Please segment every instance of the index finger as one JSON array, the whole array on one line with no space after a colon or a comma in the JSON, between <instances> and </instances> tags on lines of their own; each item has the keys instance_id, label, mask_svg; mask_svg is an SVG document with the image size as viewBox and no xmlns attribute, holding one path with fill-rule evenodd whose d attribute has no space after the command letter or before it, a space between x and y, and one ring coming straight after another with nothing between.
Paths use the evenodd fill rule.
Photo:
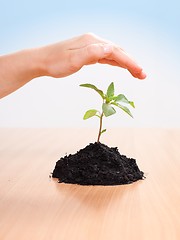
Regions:
<instances>
[{"instance_id":1,"label":"index finger","mask_svg":"<svg viewBox=\"0 0 180 240\"><path fill-rule=\"evenodd\" d=\"M146 78L146 74L143 71L142 67L141 67L122 49L118 47L114 46L113 45L111 55L107 57L107 60L113 61L114 63L114 65L127 69L133 76L137 78L142 79Z\"/></svg>"}]
</instances>

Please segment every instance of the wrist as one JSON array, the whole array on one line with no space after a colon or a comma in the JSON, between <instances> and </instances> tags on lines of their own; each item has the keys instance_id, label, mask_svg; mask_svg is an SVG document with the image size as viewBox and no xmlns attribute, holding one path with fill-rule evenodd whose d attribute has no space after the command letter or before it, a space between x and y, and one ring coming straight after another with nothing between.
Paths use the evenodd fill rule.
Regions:
<instances>
[{"instance_id":1,"label":"wrist","mask_svg":"<svg viewBox=\"0 0 180 240\"><path fill-rule=\"evenodd\" d=\"M43 59L43 57L39 48L34 48L36 49L30 49L24 50L20 53L22 53L22 62L24 59L24 69L28 70L27 71L26 73L30 80L34 78L40 77L45 75L45 65ZM27 67L28 65L28 69Z\"/></svg>"}]
</instances>

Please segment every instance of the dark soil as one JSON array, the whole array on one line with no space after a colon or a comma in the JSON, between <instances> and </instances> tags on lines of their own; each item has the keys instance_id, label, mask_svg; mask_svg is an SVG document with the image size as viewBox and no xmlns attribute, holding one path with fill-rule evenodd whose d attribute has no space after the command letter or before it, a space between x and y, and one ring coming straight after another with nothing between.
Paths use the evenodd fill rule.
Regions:
<instances>
[{"instance_id":1,"label":"dark soil","mask_svg":"<svg viewBox=\"0 0 180 240\"><path fill-rule=\"evenodd\" d=\"M101 143L92 143L87 146L79 151L75 154L71 154L62 158L56 162L56 165L52 175L53 178L58 178L60 182L84 185L115 185L128 184L134 182L138 180L144 179L144 172L140 171L136 163L136 160L132 158L128 158L124 155L121 155L116 147L111 148Z\"/></svg>"}]
</instances>

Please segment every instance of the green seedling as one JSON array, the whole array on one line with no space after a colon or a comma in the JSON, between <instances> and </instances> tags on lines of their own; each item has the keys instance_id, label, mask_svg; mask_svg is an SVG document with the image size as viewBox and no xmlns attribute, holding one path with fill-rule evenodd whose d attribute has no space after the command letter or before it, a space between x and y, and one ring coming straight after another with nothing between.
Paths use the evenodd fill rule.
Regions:
<instances>
[{"instance_id":1,"label":"green seedling","mask_svg":"<svg viewBox=\"0 0 180 240\"><path fill-rule=\"evenodd\" d=\"M114 83L112 82L108 87L106 93L99 89L94 85L90 84L82 84L79 86L89 88L94 90L101 96L102 100L102 107L101 111L95 109L91 109L85 112L83 119L85 120L95 116L99 118L100 122L99 125L99 129L97 141L98 143L100 140L100 136L101 138L102 133L106 132L106 129L102 129L102 125L103 117L108 117L116 113L114 106L119 108L129 115L129 116L133 117L133 116L127 106L121 105L124 104L129 105L134 108L135 108L134 102L128 100L123 94L115 95L114 92Z\"/></svg>"}]
</instances>

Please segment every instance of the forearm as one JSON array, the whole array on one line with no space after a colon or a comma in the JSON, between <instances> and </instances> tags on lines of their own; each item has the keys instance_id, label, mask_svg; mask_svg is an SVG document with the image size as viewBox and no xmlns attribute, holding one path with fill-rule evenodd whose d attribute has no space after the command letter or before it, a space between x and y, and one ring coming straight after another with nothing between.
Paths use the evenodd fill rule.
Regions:
<instances>
[{"instance_id":1,"label":"forearm","mask_svg":"<svg viewBox=\"0 0 180 240\"><path fill-rule=\"evenodd\" d=\"M39 52L39 49L28 49L30 50L25 50L15 53L3 56L0 57L0 98L1 98L7 95L21 87L34 78L39 77L43 75L43 68L44 68L43 64L42 57Z\"/></svg>"}]
</instances>

